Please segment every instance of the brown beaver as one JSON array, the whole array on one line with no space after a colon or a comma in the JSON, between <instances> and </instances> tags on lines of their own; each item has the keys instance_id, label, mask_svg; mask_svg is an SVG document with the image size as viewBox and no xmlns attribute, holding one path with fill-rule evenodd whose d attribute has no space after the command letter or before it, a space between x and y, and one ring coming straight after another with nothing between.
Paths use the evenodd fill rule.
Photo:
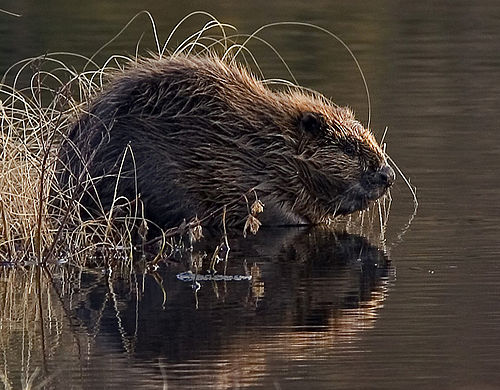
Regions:
<instances>
[{"instance_id":1,"label":"brown beaver","mask_svg":"<svg viewBox=\"0 0 500 390\"><path fill-rule=\"evenodd\" d=\"M222 60L215 55L197 56L181 56L140 60L128 69L116 75L73 126L61 152L61 160L65 166L65 173L61 177L64 188L74 190L76 181L93 179L80 200L90 214L95 210L109 210L115 197L122 196L134 200L138 193L145 206L146 217L162 226L172 226L196 216L201 218L227 205L227 222L231 224L242 222L248 213L248 205L241 196L253 188L265 205L263 220L275 223L320 223L339 215L343 215L367 208L371 202L382 196L394 181L395 175L371 132L359 123L348 108L338 107L320 94L289 88L285 91L273 91L239 64Z\"/></svg>"}]
</instances>

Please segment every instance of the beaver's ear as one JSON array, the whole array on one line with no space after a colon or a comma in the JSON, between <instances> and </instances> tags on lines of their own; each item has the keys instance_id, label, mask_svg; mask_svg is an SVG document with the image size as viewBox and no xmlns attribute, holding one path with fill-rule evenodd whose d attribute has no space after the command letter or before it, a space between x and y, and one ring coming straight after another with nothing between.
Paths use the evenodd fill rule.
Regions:
<instances>
[{"instance_id":1,"label":"beaver's ear","mask_svg":"<svg viewBox=\"0 0 500 390\"><path fill-rule=\"evenodd\" d=\"M300 117L299 123L299 127L301 131L305 132L315 137L323 133L325 122L324 118L321 114L312 112L303 112Z\"/></svg>"}]
</instances>

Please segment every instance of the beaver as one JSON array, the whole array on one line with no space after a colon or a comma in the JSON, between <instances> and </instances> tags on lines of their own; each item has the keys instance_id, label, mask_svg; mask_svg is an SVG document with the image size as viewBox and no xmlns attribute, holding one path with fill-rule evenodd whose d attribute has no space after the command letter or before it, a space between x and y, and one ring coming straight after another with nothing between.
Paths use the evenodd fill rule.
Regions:
<instances>
[{"instance_id":1,"label":"beaver","mask_svg":"<svg viewBox=\"0 0 500 390\"><path fill-rule=\"evenodd\" d=\"M249 213L248 202L241 196L254 191L265 206L261 221L278 224L316 224L366 208L375 200L381 197L394 182L395 174L370 130L357 121L349 108L339 107L319 93L292 87L273 90L241 64L210 54L206 55L181 55L136 60L133 65L115 75L72 126L61 149L60 159L65 167L60 177L64 189L81 188L81 203L90 215L97 210L106 211L116 204L115 199L122 197L133 200L139 197L143 203L146 218L163 227L172 226L193 218L214 215L227 205L227 224L240 224ZM82 180L88 185L84 188L75 184Z\"/></svg>"}]
</instances>

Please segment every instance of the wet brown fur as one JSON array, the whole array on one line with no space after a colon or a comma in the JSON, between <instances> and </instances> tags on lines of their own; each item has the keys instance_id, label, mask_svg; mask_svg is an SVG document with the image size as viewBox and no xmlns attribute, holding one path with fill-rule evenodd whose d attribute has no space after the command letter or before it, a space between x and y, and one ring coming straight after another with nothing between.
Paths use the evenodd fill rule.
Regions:
<instances>
[{"instance_id":1,"label":"wet brown fur","mask_svg":"<svg viewBox=\"0 0 500 390\"><path fill-rule=\"evenodd\" d=\"M94 179L86 194L82 190L82 202L89 210L101 208L109 211L115 192L133 200L138 192L145 205L147 217L164 226L171 226L185 219L206 216L228 204L228 223L240 223L247 216L247 204L241 196L253 188L266 206L263 213L264 219L276 223L317 223L364 208L373 200L383 195L392 182L393 172L385 183L379 182L381 168L387 166L384 154L370 131L357 122L349 109L337 106L321 95L292 88L282 91L273 91L243 67L214 56L179 56L160 59L145 59L115 76L99 96L90 103L88 111L77 120L61 153L65 172L60 179L68 192L77 189L77 181ZM132 151L133 158L128 154L121 169L120 164L128 145ZM115 181L119 171L120 177L118 188ZM100 200L96 201L96 189Z\"/></svg>"}]
</instances>

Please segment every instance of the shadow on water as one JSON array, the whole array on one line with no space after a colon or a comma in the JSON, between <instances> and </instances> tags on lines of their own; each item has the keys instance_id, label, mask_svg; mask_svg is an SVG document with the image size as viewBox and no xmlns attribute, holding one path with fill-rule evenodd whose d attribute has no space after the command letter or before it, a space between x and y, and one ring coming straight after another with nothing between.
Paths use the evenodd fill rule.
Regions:
<instances>
[{"instance_id":1,"label":"shadow on water","mask_svg":"<svg viewBox=\"0 0 500 390\"><path fill-rule=\"evenodd\" d=\"M362 236L319 229L269 229L246 239L231 237L229 242L232 247L227 264L221 263L216 267L225 271L225 280L200 280L196 290L191 282L183 282L176 277L187 269L184 261L164 261L154 273L117 267L112 271L103 267L80 269L68 266L49 267L39 272L40 268L9 269L4 267L0 293L3 301L1 346L4 366L3 381L15 385L34 377L48 380L48 388L59 388L70 384L78 387L135 386L153 384L175 384L176 388L197 386L222 388L279 382L283 364L293 361L311 364L326 357L333 350L348 350L364 330L372 328L386 295L392 272L391 263L384 253ZM216 245L205 239L202 246L186 256L191 263ZM228 280L235 275L252 276L251 280Z\"/></svg>"}]
</instances>

